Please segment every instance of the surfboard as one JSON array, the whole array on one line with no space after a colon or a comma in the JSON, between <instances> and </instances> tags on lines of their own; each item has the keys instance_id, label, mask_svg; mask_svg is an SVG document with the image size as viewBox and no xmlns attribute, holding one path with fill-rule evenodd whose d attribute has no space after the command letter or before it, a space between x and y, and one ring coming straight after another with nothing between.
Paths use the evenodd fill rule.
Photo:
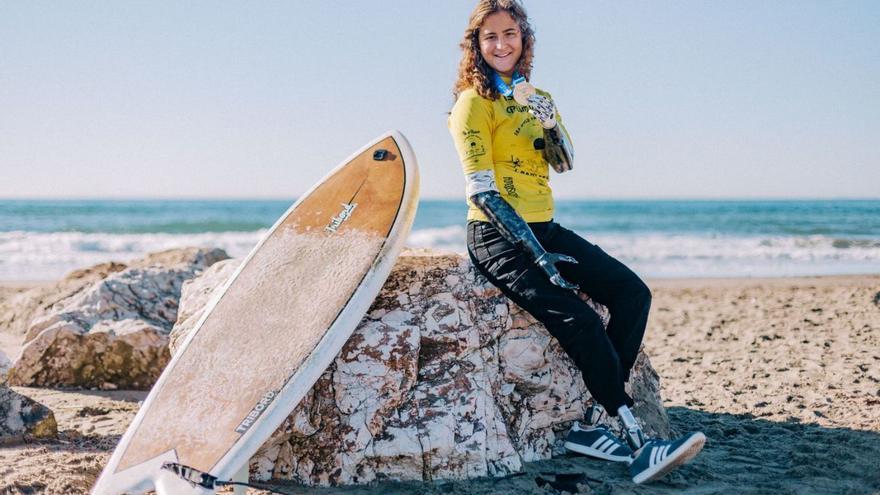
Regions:
<instances>
[{"instance_id":1,"label":"surfboard","mask_svg":"<svg viewBox=\"0 0 880 495\"><path fill-rule=\"evenodd\" d=\"M343 161L287 210L245 259L223 288L219 289L192 332L188 335L150 392L92 489L92 495L136 494L155 489L159 495L203 495L215 492L190 481L169 469L166 462L187 466L223 480L230 480L289 415L337 355L383 286L409 233L417 209L419 181L415 157L406 139L398 131L390 131L368 144Z\"/></svg>"}]
</instances>

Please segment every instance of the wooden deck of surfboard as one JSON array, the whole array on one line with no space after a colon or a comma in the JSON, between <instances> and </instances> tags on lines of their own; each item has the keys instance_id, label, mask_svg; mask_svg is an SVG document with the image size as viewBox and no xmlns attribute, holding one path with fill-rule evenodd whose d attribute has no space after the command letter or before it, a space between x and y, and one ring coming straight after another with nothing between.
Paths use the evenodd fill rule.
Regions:
<instances>
[{"instance_id":1,"label":"wooden deck of surfboard","mask_svg":"<svg viewBox=\"0 0 880 495\"><path fill-rule=\"evenodd\" d=\"M205 312L204 316L165 370L117 448L94 489L95 494L151 489L157 478L168 474L155 472L164 460L176 462L222 477L230 477L252 455L308 391L341 348L384 282L411 226L417 201L418 179L414 158L404 138L394 131L371 143L338 167L287 212L256 247ZM386 152L380 160L373 156L380 149Z\"/></svg>"}]
</instances>

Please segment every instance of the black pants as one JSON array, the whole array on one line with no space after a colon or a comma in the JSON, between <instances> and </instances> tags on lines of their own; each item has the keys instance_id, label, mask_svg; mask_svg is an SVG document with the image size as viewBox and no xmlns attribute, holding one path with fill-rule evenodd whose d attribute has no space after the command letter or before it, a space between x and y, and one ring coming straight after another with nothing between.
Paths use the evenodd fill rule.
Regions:
<instances>
[{"instance_id":1,"label":"black pants","mask_svg":"<svg viewBox=\"0 0 880 495\"><path fill-rule=\"evenodd\" d=\"M580 290L609 309L611 316L607 332L599 316L572 291L563 289L551 283L546 275L524 251L505 240L493 225L486 222L470 221L467 227L468 252L473 263L484 276L510 299L545 325L582 372L585 383L593 397L614 417L621 405L633 406L633 401L623 389L635 362L645 330L651 301L650 289L631 270L598 247L552 221L528 224L546 251L568 255L578 260L578 264L560 263L556 265L565 279L580 286Z\"/></svg>"}]
</instances>

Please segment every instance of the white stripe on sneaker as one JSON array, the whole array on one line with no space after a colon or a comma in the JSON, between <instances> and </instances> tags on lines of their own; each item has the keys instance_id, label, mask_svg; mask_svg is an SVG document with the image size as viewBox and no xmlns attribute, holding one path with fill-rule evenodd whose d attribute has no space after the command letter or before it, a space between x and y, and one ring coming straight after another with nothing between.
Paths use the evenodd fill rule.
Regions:
<instances>
[{"instance_id":1,"label":"white stripe on sneaker","mask_svg":"<svg viewBox=\"0 0 880 495\"><path fill-rule=\"evenodd\" d=\"M705 436L701 433L697 432L671 442L659 441L660 445L652 446L650 452L642 451L630 468L633 475L633 483L640 484L655 480L661 477L695 457L699 453L706 441Z\"/></svg>"},{"instance_id":2,"label":"white stripe on sneaker","mask_svg":"<svg viewBox=\"0 0 880 495\"><path fill-rule=\"evenodd\" d=\"M601 436L589 447L595 449L599 450L599 445L605 442L606 438L607 437Z\"/></svg>"},{"instance_id":3,"label":"white stripe on sneaker","mask_svg":"<svg viewBox=\"0 0 880 495\"><path fill-rule=\"evenodd\" d=\"M599 446L597 450L604 452L609 444L613 444L612 440L606 437L603 437L603 441Z\"/></svg>"},{"instance_id":4,"label":"white stripe on sneaker","mask_svg":"<svg viewBox=\"0 0 880 495\"><path fill-rule=\"evenodd\" d=\"M602 451L606 453L608 453L615 445L613 440L609 438L609 442L608 442L602 446Z\"/></svg>"}]
</instances>

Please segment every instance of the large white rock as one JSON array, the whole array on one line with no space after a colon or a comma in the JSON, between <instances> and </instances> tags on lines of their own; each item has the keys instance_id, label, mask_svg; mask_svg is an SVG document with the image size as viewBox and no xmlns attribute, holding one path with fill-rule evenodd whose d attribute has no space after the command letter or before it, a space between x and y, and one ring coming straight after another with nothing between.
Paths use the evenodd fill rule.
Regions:
<instances>
[{"instance_id":1,"label":"large white rock","mask_svg":"<svg viewBox=\"0 0 880 495\"><path fill-rule=\"evenodd\" d=\"M214 264L208 268L200 276L184 281L181 292L181 301L186 301L186 305L180 305L178 309L177 320L169 337L171 349L176 349L179 344L178 340L185 336L199 320L216 289L220 288L234 272L240 264L240 260L227 259Z\"/></svg>"},{"instance_id":2,"label":"large white rock","mask_svg":"<svg viewBox=\"0 0 880 495\"><path fill-rule=\"evenodd\" d=\"M523 462L548 458L560 448L560 437L571 422L581 418L590 398L577 369L546 330L474 271L467 259L459 255L403 256L398 262L376 301L337 358L302 402L251 461L251 474L259 479L284 478L320 485L365 483L381 479L412 480L460 479L482 476L499 476L520 470ZM181 320L172 332L172 342L179 343L199 316L213 288L221 287L240 261L228 260L218 263L187 285L181 301ZM636 410L649 434L669 435L668 419L660 401L658 377L642 353L630 380L637 404ZM606 319L608 311L595 306Z\"/></svg>"},{"instance_id":3,"label":"large white rock","mask_svg":"<svg viewBox=\"0 0 880 495\"><path fill-rule=\"evenodd\" d=\"M34 386L63 386L67 387L147 389L153 384L170 358L167 348L169 333L176 319L181 287L183 283L217 261L228 257L223 251L191 248L153 254L120 270L113 270L63 299L53 303L51 308L32 312L36 316L29 324L24 339L25 345L9 371L8 380L11 385Z\"/></svg>"},{"instance_id":4,"label":"large white rock","mask_svg":"<svg viewBox=\"0 0 880 495\"><path fill-rule=\"evenodd\" d=\"M111 262L97 265L87 268L73 271L57 282L43 286L39 286L13 295L0 302L0 332L12 335L25 335L32 321L51 312L53 307L95 283L100 281L109 275L127 268L126 264Z\"/></svg>"}]
</instances>

